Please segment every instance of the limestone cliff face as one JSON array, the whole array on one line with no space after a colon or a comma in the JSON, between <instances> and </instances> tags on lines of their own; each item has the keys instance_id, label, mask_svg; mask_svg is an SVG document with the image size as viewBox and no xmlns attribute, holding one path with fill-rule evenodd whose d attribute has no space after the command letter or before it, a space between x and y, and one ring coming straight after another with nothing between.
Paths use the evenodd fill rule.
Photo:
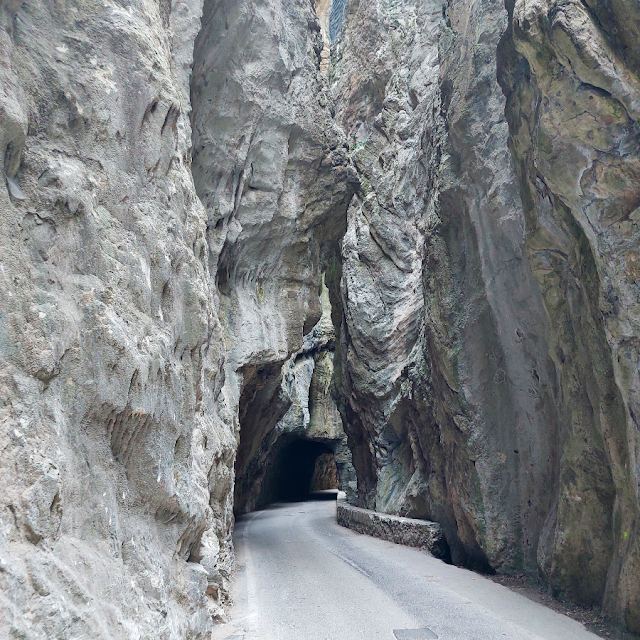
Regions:
<instances>
[{"instance_id":1,"label":"limestone cliff face","mask_svg":"<svg viewBox=\"0 0 640 640\"><path fill-rule=\"evenodd\" d=\"M233 563L232 546L234 467L240 424L261 409L254 401L280 382L280 369L320 318L321 266L337 249L354 176L339 131L330 119L318 66L322 42L313 7L306 2L262 3L135 0L127 3L37 2L2 2L2 97L0 106L3 156L0 324L1 439L0 632L1 637L206 638L216 617L223 615ZM273 406L266 422L276 422L287 409Z\"/></svg>"},{"instance_id":2,"label":"limestone cliff face","mask_svg":"<svg viewBox=\"0 0 640 640\"><path fill-rule=\"evenodd\" d=\"M286 406L286 412L271 428L257 429L250 423L244 434L241 430L241 446L236 463L236 478L234 508L237 513L245 513L268 504L278 499L278 485L286 460L287 446L298 440L324 443L333 453L339 477L339 488L345 492L349 500L356 501L357 479L341 417L334 398L335 332L331 317L331 308L328 289L323 285L321 299L323 312L320 321L304 339L302 349L291 356L281 369L280 384L269 406L262 409L272 422L273 411Z\"/></svg>"},{"instance_id":3,"label":"limestone cliff face","mask_svg":"<svg viewBox=\"0 0 640 640\"><path fill-rule=\"evenodd\" d=\"M351 204L342 251L341 372L345 426L352 443L362 505L393 513L438 520L445 529L454 561L497 570L539 572L555 594L589 604L601 604L631 628L639 631L637 375L636 212L638 205L637 63L629 38L638 32L637 14L624 3L606 5L575 2L427 2L350 2L333 55L332 88L337 100L336 118L347 134L362 186Z\"/></svg>"},{"instance_id":4,"label":"limestone cliff face","mask_svg":"<svg viewBox=\"0 0 640 640\"><path fill-rule=\"evenodd\" d=\"M0 636L10 638L204 638L225 610L231 573L233 510L247 511L273 497L269 473L292 438L309 438L334 450L342 486L361 506L441 522L455 562L482 569L540 574L556 595L598 605L640 632L639 506L640 322L638 318L640 189L638 9L625 0L485 0L128 0L0 0L0 138L4 173L0 196Z\"/></svg>"},{"instance_id":5,"label":"limestone cliff face","mask_svg":"<svg viewBox=\"0 0 640 640\"><path fill-rule=\"evenodd\" d=\"M556 590L599 603L603 596L606 608L619 612L629 627L640 632L640 574L639 443L638 348L640 332L638 298L638 208L640 204L640 135L638 131L640 88L637 47L631 45L640 32L640 9L626 3L517 2L508 5L510 24L499 55L513 151L521 183L528 235L525 246L551 322L550 347L559 385L557 400L561 421L557 494L542 533L539 555L540 567Z\"/></svg>"},{"instance_id":6,"label":"limestone cliff face","mask_svg":"<svg viewBox=\"0 0 640 640\"><path fill-rule=\"evenodd\" d=\"M192 90L194 134L193 173L199 195L207 210L210 271L215 273L219 310L225 329L226 357L221 401L238 414L239 445L236 467L236 512L248 511L272 496L265 482L282 443L280 435L299 432L335 443L346 456L344 435L335 406L324 424L309 427L310 389L328 358L327 385L331 383L333 332L328 308L322 323L321 274L338 253L338 242L344 231L345 214L357 177L348 159L345 138L331 117L330 99L319 67L324 44L314 6L306 0L262 3L228 1L207 3L196 47ZM316 406L333 402L325 391Z\"/></svg>"},{"instance_id":7,"label":"limestone cliff face","mask_svg":"<svg viewBox=\"0 0 640 640\"><path fill-rule=\"evenodd\" d=\"M523 252L524 220L517 178L510 158L503 95L497 82L495 58L474 69L473 59L497 49L504 23L503 8L486 3L476 16L453 4L445 13L475 25L462 46L439 3L389 3L382 12L362 2L348 14L337 56L338 117L353 139L354 161L363 175L363 189L351 205L343 248L342 296L345 310L342 336L347 428L357 442L361 501L380 510L437 520L445 527L455 562L504 570L536 567L536 539L549 506L557 415L550 388L550 366L541 296ZM368 72L357 76L349 71L357 67Z\"/></svg>"},{"instance_id":8,"label":"limestone cliff face","mask_svg":"<svg viewBox=\"0 0 640 640\"><path fill-rule=\"evenodd\" d=\"M236 440L231 419L217 401L222 344L208 261L205 209L196 195L190 168L189 76L201 9L199 2L34 2L1 2L2 93L0 111L5 179L0 190L0 313L1 517L0 536L0 634L3 638L130 637L205 637L214 617L220 614L232 561L230 545L232 468Z\"/></svg>"}]
</instances>

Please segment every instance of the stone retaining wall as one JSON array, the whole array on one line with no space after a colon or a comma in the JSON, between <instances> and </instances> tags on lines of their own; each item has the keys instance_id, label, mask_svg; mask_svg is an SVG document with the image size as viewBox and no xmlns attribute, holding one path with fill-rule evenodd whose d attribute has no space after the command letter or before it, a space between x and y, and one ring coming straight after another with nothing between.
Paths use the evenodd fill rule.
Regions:
<instances>
[{"instance_id":1,"label":"stone retaining wall","mask_svg":"<svg viewBox=\"0 0 640 640\"><path fill-rule=\"evenodd\" d=\"M340 525L358 532L392 542L426 550L436 557L449 562L450 558L449 548L440 525L430 521L394 516L352 506L345 502L339 501L337 505L337 521Z\"/></svg>"}]
</instances>

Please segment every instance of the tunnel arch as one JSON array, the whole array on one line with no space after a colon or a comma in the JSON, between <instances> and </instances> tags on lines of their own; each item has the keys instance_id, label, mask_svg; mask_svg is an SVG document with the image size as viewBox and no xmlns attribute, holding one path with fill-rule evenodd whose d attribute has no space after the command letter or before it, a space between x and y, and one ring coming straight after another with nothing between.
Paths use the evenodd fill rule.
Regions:
<instances>
[{"instance_id":1,"label":"tunnel arch","mask_svg":"<svg viewBox=\"0 0 640 640\"><path fill-rule=\"evenodd\" d=\"M296 439L284 446L274 462L273 475L274 479L273 490L273 500L281 502L308 500L314 491L325 489L338 489L338 483L337 468L333 449L328 443L305 439ZM318 462L324 456L329 465L328 471L323 474L324 483L320 485ZM328 486L326 480L333 474L333 486Z\"/></svg>"}]
</instances>

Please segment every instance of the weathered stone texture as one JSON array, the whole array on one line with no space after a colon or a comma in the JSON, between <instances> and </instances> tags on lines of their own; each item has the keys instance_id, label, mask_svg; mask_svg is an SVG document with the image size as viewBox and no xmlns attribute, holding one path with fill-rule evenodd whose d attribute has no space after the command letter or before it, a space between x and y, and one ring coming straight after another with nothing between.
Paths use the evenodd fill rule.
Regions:
<instances>
[{"instance_id":1,"label":"weathered stone texture","mask_svg":"<svg viewBox=\"0 0 640 640\"><path fill-rule=\"evenodd\" d=\"M440 523L455 562L487 570L538 572L557 596L603 606L633 630L640 631L639 465L640 365L640 137L640 12L634 2L578 0L333 0L64 0L2 0L0 4L0 140L4 173L0 196L0 636L30 638L206 638L214 618L223 616L231 573L233 508L246 511L270 499L268 473L286 443L301 437L332 446L343 489L363 507Z\"/></svg>"},{"instance_id":2,"label":"weathered stone texture","mask_svg":"<svg viewBox=\"0 0 640 640\"><path fill-rule=\"evenodd\" d=\"M529 1L501 2L361 2L351 4L330 68L338 122L345 128L362 186L350 206L342 249L341 406L358 473L360 506L441 522L455 561L494 570L539 572L555 595L604 606L632 629L639 630L638 502L637 351L635 251L638 172L637 103L640 95L631 33L638 34L638 12L627 3Z\"/></svg>"},{"instance_id":3,"label":"weathered stone texture","mask_svg":"<svg viewBox=\"0 0 640 640\"><path fill-rule=\"evenodd\" d=\"M333 452L334 463L337 467L340 489L345 491L349 500L356 501L356 475L339 411L333 397L333 388L335 333L331 318L331 308L328 291L323 285L321 298L323 313L319 322L304 339L303 348L295 354L283 365L279 385L274 393L278 400L272 403L267 415L273 420L273 407L287 407L286 412L277 422L262 431L252 423L240 438L248 453L239 452L234 506L236 513L244 513L266 505L277 499L277 488L282 458L288 444L296 440L309 440L326 444Z\"/></svg>"},{"instance_id":4,"label":"weathered stone texture","mask_svg":"<svg viewBox=\"0 0 640 640\"><path fill-rule=\"evenodd\" d=\"M239 447L236 465L236 510L242 512L262 503L262 482L270 469L264 458L273 459L277 452L276 442L282 433L307 428L311 416L296 415L309 409L309 387L314 369L314 350L324 349L331 338L319 324L317 341L303 345L303 337L321 320L320 277L343 232L345 213L356 177L348 161L344 138L331 118L329 99L318 63L324 45L313 4L304 0L261 3L213 0L206 3L202 29L196 44L192 99L194 103L194 180L208 214L209 264L216 276L220 312L226 331L225 383L222 394L229 406L238 408ZM339 440L345 436L337 433L326 437ZM295 353L299 353L286 366L282 365ZM275 429L282 418L284 427Z\"/></svg>"},{"instance_id":5,"label":"weathered stone texture","mask_svg":"<svg viewBox=\"0 0 640 640\"><path fill-rule=\"evenodd\" d=\"M311 483L312 492L334 490L338 490L340 481L334 453L326 453L321 455L317 458Z\"/></svg>"},{"instance_id":6,"label":"weathered stone texture","mask_svg":"<svg viewBox=\"0 0 640 640\"><path fill-rule=\"evenodd\" d=\"M310 2L138 2L130 3L3 3L2 127L6 180L3 196L2 322L3 504L1 537L2 637L206 637L214 617L223 615L233 558L231 549L233 472L241 424L250 450L240 449L240 465L253 454L251 436L274 426L292 401L271 402L280 385L282 367L321 317L321 269L337 247L354 178L341 134L332 121L318 65L323 40ZM320 396L310 420L339 444L344 468L349 458L338 414L327 393L333 370L331 354L317 353L318 373L305 392Z\"/></svg>"},{"instance_id":7,"label":"weathered stone texture","mask_svg":"<svg viewBox=\"0 0 640 640\"><path fill-rule=\"evenodd\" d=\"M446 541L439 524L433 522L390 515L360 508L339 501L337 505L337 518L338 524L363 534L380 538L394 543L422 549L429 552L436 557L445 560L449 560L449 552Z\"/></svg>"},{"instance_id":8,"label":"weathered stone texture","mask_svg":"<svg viewBox=\"0 0 640 640\"><path fill-rule=\"evenodd\" d=\"M189 75L201 8L198 2L168 4L145 0L124 3L40 1L0 4L2 72L0 115L5 180L0 191L0 399L2 455L0 461L0 635L4 638L205 638L222 608L233 560L230 545L232 468L235 445L233 426L215 402L221 356L221 328L216 314L207 257L206 214L195 192L190 170Z\"/></svg>"},{"instance_id":9,"label":"weathered stone texture","mask_svg":"<svg viewBox=\"0 0 640 640\"><path fill-rule=\"evenodd\" d=\"M640 10L627 3L608 3L599 8L595 3L517 2L509 5L511 28L504 37L501 80L509 100L507 112L528 218L527 250L543 295L552 330L550 346L561 390L558 399L562 418L558 496L544 529L539 552L540 568L556 591L599 604L604 596L606 609L617 612L630 628L640 632L640 589L638 475L638 340L640 333L636 268L639 233L635 214L640 204L640 140L638 129L640 90L636 52L629 47L630 33L638 34Z\"/></svg>"}]
</instances>

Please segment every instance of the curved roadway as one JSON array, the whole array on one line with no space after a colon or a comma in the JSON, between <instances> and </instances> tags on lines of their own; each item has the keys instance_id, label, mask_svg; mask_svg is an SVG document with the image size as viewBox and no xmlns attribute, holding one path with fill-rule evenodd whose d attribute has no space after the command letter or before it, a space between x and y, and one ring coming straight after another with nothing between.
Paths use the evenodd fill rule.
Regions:
<instances>
[{"instance_id":1,"label":"curved roadway","mask_svg":"<svg viewBox=\"0 0 640 640\"><path fill-rule=\"evenodd\" d=\"M336 525L336 503L324 501L280 505L239 519L234 537L238 562L231 622L217 627L212 640L402 640L506 640L593 640L597 638L580 624L470 571L447 565L423 552L358 534Z\"/></svg>"}]
</instances>

